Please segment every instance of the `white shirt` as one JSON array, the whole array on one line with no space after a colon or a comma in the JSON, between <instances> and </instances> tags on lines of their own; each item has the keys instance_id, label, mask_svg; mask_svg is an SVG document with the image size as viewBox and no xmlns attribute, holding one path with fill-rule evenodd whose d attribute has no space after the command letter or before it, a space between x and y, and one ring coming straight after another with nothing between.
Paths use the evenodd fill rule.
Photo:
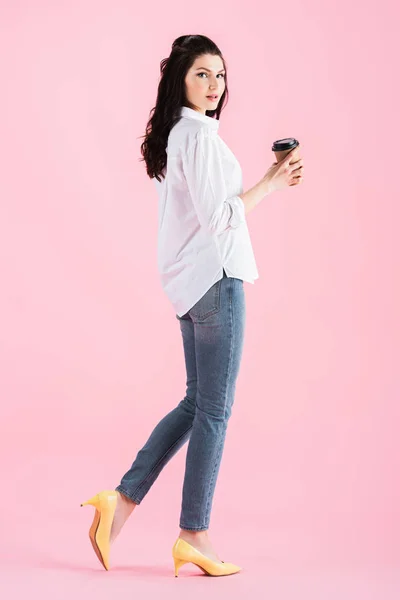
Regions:
<instances>
[{"instance_id":1,"label":"white shirt","mask_svg":"<svg viewBox=\"0 0 400 600\"><path fill-rule=\"evenodd\" d=\"M245 215L245 206L238 194L243 192L241 167L235 156L218 134L219 121L183 105L180 119L170 131L167 144L167 165L164 172L166 177L160 182L154 178L159 197L158 226L158 265L162 286L179 317L185 315L211 286L223 277L223 268L229 277L234 277L252 283L259 277Z\"/></svg>"}]
</instances>

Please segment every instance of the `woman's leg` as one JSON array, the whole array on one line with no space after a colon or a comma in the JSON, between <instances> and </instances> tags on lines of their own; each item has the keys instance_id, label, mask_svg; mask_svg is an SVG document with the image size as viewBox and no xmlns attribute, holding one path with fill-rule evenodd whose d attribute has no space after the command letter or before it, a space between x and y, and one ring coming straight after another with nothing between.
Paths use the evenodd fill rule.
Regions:
<instances>
[{"instance_id":1,"label":"woman's leg","mask_svg":"<svg viewBox=\"0 0 400 600\"><path fill-rule=\"evenodd\" d=\"M245 321L245 299L242 279L224 278L215 284L189 312L190 316L194 323L194 335L197 372L197 387L196 406L187 453L180 522L180 529L193 532L207 531L209 526L213 497L222 456L228 421L231 414L243 348Z\"/></svg>"},{"instance_id":2,"label":"woman's leg","mask_svg":"<svg viewBox=\"0 0 400 600\"><path fill-rule=\"evenodd\" d=\"M132 465L122 478L120 483L115 489L135 503L139 504L157 478L163 468L189 438L194 417L197 387L197 373L194 338L194 324L185 314L182 318L177 317L180 323L183 341L186 372L186 394L183 400L157 424L143 447L138 453Z\"/></svg>"}]
</instances>

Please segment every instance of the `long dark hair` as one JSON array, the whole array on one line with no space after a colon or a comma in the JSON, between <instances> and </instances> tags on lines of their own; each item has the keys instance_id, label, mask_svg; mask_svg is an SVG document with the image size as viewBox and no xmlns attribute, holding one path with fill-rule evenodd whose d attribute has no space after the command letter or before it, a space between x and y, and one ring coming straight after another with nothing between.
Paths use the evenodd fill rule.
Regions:
<instances>
[{"instance_id":1,"label":"long dark hair","mask_svg":"<svg viewBox=\"0 0 400 600\"><path fill-rule=\"evenodd\" d=\"M206 115L218 119L228 97L226 63L221 52L215 43L207 37L202 35L185 35L177 38L173 43L170 56L161 60L160 67L161 76L158 87L156 105L150 112L151 116L146 127L146 134L140 137L145 138L141 146L141 153L143 157L139 161L145 161L147 174L151 178L155 177L161 182L160 176L165 177L163 171L167 162L167 156L166 149L169 133L172 128L180 119L180 106L186 106L194 108L186 98L185 89L185 78L188 71L198 57L204 54L218 55L222 59L225 71L225 89L215 110L206 110Z\"/></svg>"}]
</instances>

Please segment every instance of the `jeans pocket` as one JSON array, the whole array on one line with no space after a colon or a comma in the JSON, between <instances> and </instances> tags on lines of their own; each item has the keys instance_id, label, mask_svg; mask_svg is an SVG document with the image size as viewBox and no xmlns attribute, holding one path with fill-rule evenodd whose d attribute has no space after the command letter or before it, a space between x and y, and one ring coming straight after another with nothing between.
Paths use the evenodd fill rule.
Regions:
<instances>
[{"instance_id":1,"label":"jeans pocket","mask_svg":"<svg viewBox=\"0 0 400 600\"><path fill-rule=\"evenodd\" d=\"M190 316L197 321L202 321L214 314L216 314L220 309L221 283L222 280L219 280L213 285L211 287L189 311Z\"/></svg>"}]
</instances>

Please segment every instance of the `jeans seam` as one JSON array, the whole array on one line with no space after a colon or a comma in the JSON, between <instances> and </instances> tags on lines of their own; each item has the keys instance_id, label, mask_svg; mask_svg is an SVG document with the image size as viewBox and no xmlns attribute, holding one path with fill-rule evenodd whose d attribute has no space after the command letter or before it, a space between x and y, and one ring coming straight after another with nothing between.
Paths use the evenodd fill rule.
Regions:
<instances>
[{"instance_id":1,"label":"jeans seam","mask_svg":"<svg viewBox=\"0 0 400 600\"><path fill-rule=\"evenodd\" d=\"M229 291L229 300L231 323L231 337L230 352L228 370L226 391L224 403L224 419L226 408L227 398L229 390L230 378L233 360L232 360L234 345L234 326L232 297L232 282L230 282ZM215 474L218 464L218 457L223 444L224 438L224 434L217 449L217 457L215 461L212 475L210 479L209 489L206 501L206 518L209 513L210 505L211 491L214 485L214 480Z\"/></svg>"},{"instance_id":2,"label":"jeans seam","mask_svg":"<svg viewBox=\"0 0 400 600\"><path fill-rule=\"evenodd\" d=\"M201 527L187 527L181 523L180 522L179 527L182 529L190 531L204 531L208 529L208 527L207 526Z\"/></svg>"}]
</instances>

